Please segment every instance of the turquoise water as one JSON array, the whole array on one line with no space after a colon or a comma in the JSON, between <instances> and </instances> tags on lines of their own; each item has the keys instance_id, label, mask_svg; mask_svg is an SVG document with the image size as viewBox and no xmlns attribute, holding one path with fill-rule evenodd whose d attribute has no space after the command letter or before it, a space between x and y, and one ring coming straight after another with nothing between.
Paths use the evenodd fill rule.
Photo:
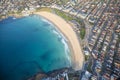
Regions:
<instances>
[{"instance_id":1,"label":"turquoise water","mask_svg":"<svg viewBox=\"0 0 120 80\"><path fill-rule=\"evenodd\" d=\"M45 72L51 71L53 70L71 66L69 57L69 53L70 53L65 39L59 31L57 29L56 30L54 25L45 19L37 15L32 15L30 16L17 19L14 19L11 17L2 21L0 21L0 80L25 80L29 77L37 73L42 71Z\"/></svg>"}]
</instances>

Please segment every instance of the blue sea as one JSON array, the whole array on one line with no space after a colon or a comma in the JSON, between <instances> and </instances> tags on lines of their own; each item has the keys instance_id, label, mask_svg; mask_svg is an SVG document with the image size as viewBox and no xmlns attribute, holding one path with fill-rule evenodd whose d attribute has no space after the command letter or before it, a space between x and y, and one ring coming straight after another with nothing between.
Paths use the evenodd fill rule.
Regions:
<instances>
[{"instance_id":1,"label":"blue sea","mask_svg":"<svg viewBox=\"0 0 120 80\"><path fill-rule=\"evenodd\" d=\"M1 21L0 22L0 80L26 80L30 77L41 71L47 73L47 72L62 68L71 66L70 53L66 40L60 32L52 23L42 17L38 15L32 15L30 16L24 17L16 19L12 17L10 17Z\"/></svg>"}]
</instances>

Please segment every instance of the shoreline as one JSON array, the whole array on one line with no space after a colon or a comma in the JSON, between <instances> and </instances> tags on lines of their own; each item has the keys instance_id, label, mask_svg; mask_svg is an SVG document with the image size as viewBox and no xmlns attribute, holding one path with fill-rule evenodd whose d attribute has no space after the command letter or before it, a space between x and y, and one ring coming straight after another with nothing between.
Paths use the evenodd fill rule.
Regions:
<instances>
[{"instance_id":1,"label":"shoreline","mask_svg":"<svg viewBox=\"0 0 120 80\"><path fill-rule=\"evenodd\" d=\"M82 49L79 42L78 38L75 31L73 29L70 24L65 21L64 19L53 13L48 12L44 11L40 11L42 12L35 12L31 14L35 14L39 15L44 18L51 22L54 26L55 24L55 28L59 30L63 37L64 36L66 39L65 40L68 45L69 49L71 54L69 54L71 59L71 65L74 70L81 70L84 62L84 54L83 54L81 49ZM19 15L15 16L14 14L13 17L18 18L23 17L25 16ZM61 23L63 25L61 28ZM65 26L67 27L62 27ZM67 42L66 40L67 38Z\"/></svg>"},{"instance_id":2,"label":"shoreline","mask_svg":"<svg viewBox=\"0 0 120 80\"><path fill-rule=\"evenodd\" d=\"M37 12L33 13L39 15L43 17L54 24L57 28L59 31L60 29L60 31L65 37L66 39L67 37L68 42L67 40L68 46L70 49L71 54L70 54L72 61L71 59L72 68L75 70L81 70L83 65L84 60L84 56L82 52L81 47L80 45L76 34L73 30L70 24L68 23L63 19L57 15L56 15L52 13L43 11L44 12Z\"/></svg>"}]
</instances>

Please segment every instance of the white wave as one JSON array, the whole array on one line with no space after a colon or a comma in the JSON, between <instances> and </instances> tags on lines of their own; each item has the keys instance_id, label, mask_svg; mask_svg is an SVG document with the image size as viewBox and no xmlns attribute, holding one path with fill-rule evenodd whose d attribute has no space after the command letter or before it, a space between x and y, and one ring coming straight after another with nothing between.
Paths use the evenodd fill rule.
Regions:
<instances>
[{"instance_id":1,"label":"white wave","mask_svg":"<svg viewBox=\"0 0 120 80\"><path fill-rule=\"evenodd\" d=\"M67 58L70 63L71 66L71 64L70 53L69 55L70 52L67 42L68 41L66 37L60 32L58 28L54 27L56 26L48 20L43 18L41 18L42 20L43 21L49 24L50 24L51 28L52 28L52 32L58 36L58 38L61 38L61 41L65 48L65 54Z\"/></svg>"},{"instance_id":2,"label":"white wave","mask_svg":"<svg viewBox=\"0 0 120 80\"><path fill-rule=\"evenodd\" d=\"M68 61L70 61L70 65L71 64L70 53L69 55L70 51L68 45L64 38L62 38L61 42L64 44L66 57L67 57Z\"/></svg>"},{"instance_id":3,"label":"white wave","mask_svg":"<svg viewBox=\"0 0 120 80\"><path fill-rule=\"evenodd\" d=\"M58 36L62 36L60 37L64 38L65 41L68 41L66 37L60 32L58 28L54 27L53 31L54 29L58 35Z\"/></svg>"},{"instance_id":4,"label":"white wave","mask_svg":"<svg viewBox=\"0 0 120 80\"><path fill-rule=\"evenodd\" d=\"M13 19L16 19L14 16Z\"/></svg>"},{"instance_id":5,"label":"white wave","mask_svg":"<svg viewBox=\"0 0 120 80\"><path fill-rule=\"evenodd\" d=\"M52 28L53 33L57 35L59 39L60 37L61 39L61 41L64 46L65 50L65 54L67 58L67 59L70 63L71 66L71 64L70 53L69 55L70 52L67 42L68 41L64 35L56 28Z\"/></svg>"},{"instance_id":6,"label":"white wave","mask_svg":"<svg viewBox=\"0 0 120 80\"><path fill-rule=\"evenodd\" d=\"M63 39L60 41L64 44L66 53L68 53L69 49L67 44L65 40Z\"/></svg>"},{"instance_id":7,"label":"white wave","mask_svg":"<svg viewBox=\"0 0 120 80\"><path fill-rule=\"evenodd\" d=\"M41 19L42 21L47 23L51 26L54 26L53 23L52 24L49 20L42 18Z\"/></svg>"},{"instance_id":8,"label":"white wave","mask_svg":"<svg viewBox=\"0 0 120 80\"><path fill-rule=\"evenodd\" d=\"M52 30L54 34L59 35L59 33L54 29Z\"/></svg>"}]
</instances>

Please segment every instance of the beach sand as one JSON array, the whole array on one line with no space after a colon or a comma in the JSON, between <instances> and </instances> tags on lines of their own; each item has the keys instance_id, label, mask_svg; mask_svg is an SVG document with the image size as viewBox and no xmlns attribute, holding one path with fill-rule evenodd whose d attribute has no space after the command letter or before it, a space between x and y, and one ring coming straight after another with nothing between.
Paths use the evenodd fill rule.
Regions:
<instances>
[{"instance_id":1,"label":"beach sand","mask_svg":"<svg viewBox=\"0 0 120 80\"><path fill-rule=\"evenodd\" d=\"M37 12L34 14L37 14L47 19L53 23L64 35L67 39L68 41L69 46L72 52L72 68L76 70L81 70L83 65L84 60L84 56L82 52L81 47L80 45L76 34L73 30L71 26L72 25L70 25L63 19L55 14L48 12L43 12L45 11L41 12Z\"/></svg>"}]
</instances>

